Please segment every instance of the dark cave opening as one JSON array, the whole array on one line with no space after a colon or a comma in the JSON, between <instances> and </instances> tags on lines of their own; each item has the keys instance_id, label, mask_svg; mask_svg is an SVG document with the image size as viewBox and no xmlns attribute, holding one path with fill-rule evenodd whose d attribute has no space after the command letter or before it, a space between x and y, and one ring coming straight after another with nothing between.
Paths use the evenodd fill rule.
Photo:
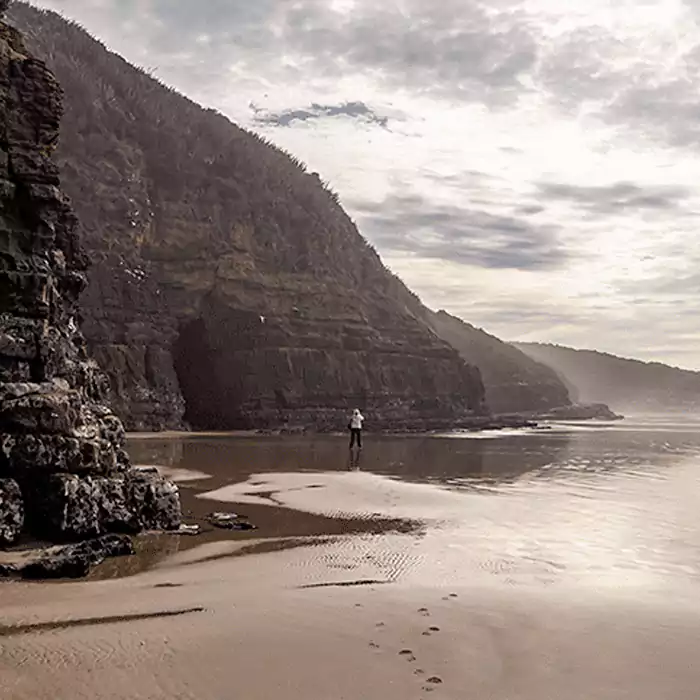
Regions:
<instances>
[{"instance_id":1,"label":"dark cave opening","mask_svg":"<svg viewBox=\"0 0 700 700\"><path fill-rule=\"evenodd\" d=\"M172 348L173 360L179 384L185 403L184 421L194 430L229 430L237 427L235 419L230 413L230 406L235 403L217 370L217 353L209 346L207 329L203 320L200 318L182 323L179 335Z\"/></svg>"}]
</instances>

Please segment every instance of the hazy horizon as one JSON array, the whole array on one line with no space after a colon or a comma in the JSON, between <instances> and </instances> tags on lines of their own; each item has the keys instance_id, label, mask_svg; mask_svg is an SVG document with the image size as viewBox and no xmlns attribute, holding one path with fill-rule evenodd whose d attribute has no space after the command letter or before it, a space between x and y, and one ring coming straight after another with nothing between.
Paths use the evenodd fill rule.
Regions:
<instances>
[{"instance_id":1,"label":"hazy horizon","mask_svg":"<svg viewBox=\"0 0 700 700\"><path fill-rule=\"evenodd\" d=\"M700 93L700 0L624 0L612 9L606 0L591 0L585 8L565 9L553 0L444 0L405 0L378 5L367 0L259 0L212 0L204 5L178 0L37 0L31 4L58 11L76 21L118 53L205 106L215 108L243 126L259 132L305 161L337 190L346 209L392 269L434 309L442 308L503 339L558 344L700 370L700 332L691 324L700 313L700 252L694 228L700 205L700 145L693 95Z\"/></svg>"}]
</instances>

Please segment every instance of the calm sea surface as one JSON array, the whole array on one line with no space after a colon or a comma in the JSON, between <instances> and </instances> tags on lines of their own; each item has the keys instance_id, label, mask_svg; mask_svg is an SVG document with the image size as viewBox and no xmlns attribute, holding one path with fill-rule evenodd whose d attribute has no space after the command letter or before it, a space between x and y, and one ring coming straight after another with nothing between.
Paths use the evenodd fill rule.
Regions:
<instances>
[{"instance_id":1,"label":"calm sea surface","mask_svg":"<svg viewBox=\"0 0 700 700\"><path fill-rule=\"evenodd\" d=\"M229 509L245 514L258 528L252 533L234 535L273 543L294 541L308 552L310 577L327 577L313 553L323 551L325 567L352 580L443 582L484 581L513 586L570 584L580 588L624 588L661 592L700 583L700 418L645 416L614 424L555 424L534 431L415 437L366 436L364 449L358 460L349 454L345 437L233 437L229 436L131 437L129 447L134 463L158 465L180 482L189 522L200 522L209 511ZM218 530L198 537L158 537L145 548L140 567L222 535ZM328 555L329 540L338 544Z\"/></svg>"}]
</instances>

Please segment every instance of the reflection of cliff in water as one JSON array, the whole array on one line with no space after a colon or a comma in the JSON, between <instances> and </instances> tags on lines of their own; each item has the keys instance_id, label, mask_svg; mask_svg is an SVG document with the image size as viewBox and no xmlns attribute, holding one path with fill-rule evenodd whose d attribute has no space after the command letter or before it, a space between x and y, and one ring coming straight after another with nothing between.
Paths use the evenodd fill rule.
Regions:
<instances>
[{"instance_id":1,"label":"reflection of cliff in water","mask_svg":"<svg viewBox=\"0 0 700 700\"><path fill-rule=\"evenodd\" d=\"M525 474L557 461L567 446L569 438L567 434L541 436L524 435L491 439L427 438L393 440L376 444L376 452L363 462L362 469L399 477L414 482L462 483L466 480L488 484L512 483Z\"/></svg>"},{"instance_id":2,"label":"reflection of cliff in water","mask_svg":"<svg viewBox=\"0 0 700 700\"><path fill-rule=\"evenodd\" d=\"M539 435L524 435L483 439L423 437L367 436L359 462L359 469L415 482L449 482L455 479L470 479L491 483L510 483L522 475L557 461L567 447L570 437L567 433L543 433ZM350 464L346 440L330 436L243 438L200 436L192 435L174 439L131 440L130 447L132 458L139 463L165 464L172 467L208 473L218 483L232 483L246 480L251 474L347 470ZM172 442L178 442L181 456L177 462L173 460ZM208 480L201 485L211 490L213 484ZM163 461L159 461L159 450L163 452Z\"/></svg>"},{"instance_id":3,"label":"reflection of cliff in water","mask_svg":"<svg viewBox=\"0 0 700 700\"><path fill-rule=\"evenodd\" d=\"M152 568L178 553L187 543L180 536L169 533L159 533L143 535L133 539L135 552L134 556L111 558L106 560L92 571L89 577L92 580L99 580L123 577L135 575Z\"/></svg>"},{"instance_id":4,"label":"reflection of cliff in water","mask_svg":"<svg viewBox=\"0 0 700 700\"><path fill-rule=\"evenodd\" d=\"M179 438L154 438L150 436L147 438L129 437L128 451L133 462L138 465L152 465L165 466L174 468L178 467L183 460L183 449L186 441Z\"/></svg>"}]
</instances>

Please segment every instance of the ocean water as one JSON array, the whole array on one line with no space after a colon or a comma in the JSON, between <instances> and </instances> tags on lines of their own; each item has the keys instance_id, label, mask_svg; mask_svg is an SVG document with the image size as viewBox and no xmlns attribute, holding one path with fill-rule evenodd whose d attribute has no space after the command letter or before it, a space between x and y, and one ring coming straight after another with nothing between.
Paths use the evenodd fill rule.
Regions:
<instances>
[{"instance_id":1,"label":"ocean water","mask_svg":"<svg viewBox=\"0 0 700 700\"><path fill-rule=\"evenodd\" d=\"M578 591L593 590L688 594L700 581L700 420L694 417L638 416L616 423L553 423L536 430L399 437L366 435L363 453L350 455L345 438L326 436L279 437L189 436L132 438L128 445L135 463L157 465L179 481L189 522L201 522L206 512L227 509L243 513L258 527L253 533L234 533L233 537L297 545L310 584L331 579L349 583L366 581L443 585L471 583L504 586L566 586ZM223 535L216 531L192 538L167 536L145 547L141 567Z\"/></svg>"}]
</instances>

